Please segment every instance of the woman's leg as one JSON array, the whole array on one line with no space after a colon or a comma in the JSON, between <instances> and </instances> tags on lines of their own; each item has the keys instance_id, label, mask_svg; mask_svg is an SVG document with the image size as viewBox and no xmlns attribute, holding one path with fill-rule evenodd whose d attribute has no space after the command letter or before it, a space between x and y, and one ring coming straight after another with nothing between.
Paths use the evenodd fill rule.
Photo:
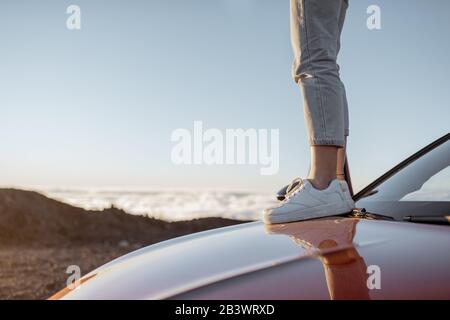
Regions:
<instances>
[{"instance_id":1,"label":"woman's leg","mask_svg":"<svg viewBox=\"0 0 450 320\"><path fill-rule=\"evenodd\" d=\"M343 155L348 129L348 118L344 87L340 79L337 58L340 46L340 36L347 5L347 0L291 0L291 36L294 52L293 77L302 90L304 101L304 114L307 126L308 138L311 148L311 168L308 180L296 182L297 187L290 187L284 201L275 207L265 209L263 213L264 222L270 224L305 220L350 212L354 207L354 202L351 197L348 185L343 181L336 180L336 174L343 166Z\"/></svg>"},{"instance_id":2,"label":"woman's leg","mask_svg":"<svg viewBox=\"0 0 450 320\"><path fill-rule=\"evenodd\" d=\"M339 67L337 63L337 57L340 47L340 37L348 4L347 0L291 0L291 39L294 52L293 77L296 82L301 88L304 100L304 114L307 126L308 138L311 148L311 169L308 177L314 187L321 189L326 188L331 180L336 179L336 173L342 171L345 151L345 138L348 133L348 113L344 87L339 76Z\"/></svg>"}]
</instances>

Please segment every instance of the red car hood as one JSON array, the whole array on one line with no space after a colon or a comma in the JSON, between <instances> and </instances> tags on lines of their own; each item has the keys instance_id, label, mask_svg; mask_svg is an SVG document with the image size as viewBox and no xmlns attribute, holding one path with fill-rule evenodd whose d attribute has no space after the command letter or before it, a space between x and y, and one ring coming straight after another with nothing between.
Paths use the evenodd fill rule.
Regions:
<instances>
[{"instance_id":1,"label":"red car hood","mask_svg":"<svg viewBox=\"0 0 450 320\"><path fill-rule=\"evenodd\" d=\"M51 297L57 299L222 299L441 299L450 299L450 227L386 221L334 217L330 218L267 226L257 222L212 230L170 240L138 250L111 262L83 277L81 286L73 290L65 289Z\"/></svg>"}]
</instances>

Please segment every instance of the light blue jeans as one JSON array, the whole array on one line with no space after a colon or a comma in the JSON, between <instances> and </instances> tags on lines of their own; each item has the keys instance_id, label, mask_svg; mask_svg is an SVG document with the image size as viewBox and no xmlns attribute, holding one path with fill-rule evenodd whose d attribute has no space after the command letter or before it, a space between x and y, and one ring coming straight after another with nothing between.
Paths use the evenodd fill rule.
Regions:
<instances>
[{"instance_id":1,"label":"light blue jeans","mask_svg":"<svg viewBox=\"0 0 450 320\"><path fill-rule=\"evenodd\" d=\"M304 113L310 145L326 145L345 146L345 138L349 133L348 107L344 85L340 79L337 58L340 48L340 37L345 18L346 11L348 7L348 0L290 0L291 10L291 40L294 52L293 75L294 80L301 88L304 100Z\"/></svg>"}]
</instances>

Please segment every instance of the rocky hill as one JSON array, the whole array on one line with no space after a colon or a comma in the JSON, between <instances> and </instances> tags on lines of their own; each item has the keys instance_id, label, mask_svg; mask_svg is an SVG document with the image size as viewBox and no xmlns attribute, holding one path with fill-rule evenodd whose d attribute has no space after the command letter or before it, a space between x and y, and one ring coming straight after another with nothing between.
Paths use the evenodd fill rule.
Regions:
<instances>
[{"instance_id":1,"label":"rocky hill","mask_svg":"<svg viewBox=\"0 0 450 320\"><path fill-rule=\"evenodd\" d=\"M143 216L130 215L123 211L116 208L112 208L101 211L89 211L50 199L36 192L11 189L0 189L0 246L56 246L75 245L89 243L108 243L113 244L123 240L131 243L150 244L174 237L200 231L239 223L240 221L218 218L207 218L188 221L174 222L168 222Z\"/></svg>"},{"instance_id":2,"label":"rocky hill","mask_svg":"<svg viewBox=\"0 0 450 320\"><path fill-rule=\"evenodd\" d=\"M111 260L141 247L178 236L209 229L240 223L239 221L217 218L209 218L177 222L168 222L141 216L130 215L116 208L99 211L88 211L53 200L35 192L11 189L0 189L0 299L45 299L65 287L67 278L66 270L69 265L78 265L84 274Z\"/></svg>"}]
</instances>

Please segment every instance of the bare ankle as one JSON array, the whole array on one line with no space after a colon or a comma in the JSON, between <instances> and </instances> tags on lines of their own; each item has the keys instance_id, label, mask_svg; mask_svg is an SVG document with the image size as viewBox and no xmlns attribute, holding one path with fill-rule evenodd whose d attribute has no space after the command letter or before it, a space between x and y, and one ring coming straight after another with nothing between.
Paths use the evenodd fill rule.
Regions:
<instances>
[{"instance_id":1,"label":"bare ankle","mask_svg":"<svg viewBox=\"0 0 450 320\"><path fill-rule=\"evenodd\" d=\"M343 173L337 173L336 176L337 179L340 180L345 180L345 174Z\"/></svg>"},{"instance_id":2,"label":"bare ankle","mask_svg":"<svg viewBox=\"0 0 450 320\"><path fill-rule=\"evenodd\" d=\"M308 178L308 179L315 189L322 190L326 189L334 178Z\"/></svg>"}]
</instances>

